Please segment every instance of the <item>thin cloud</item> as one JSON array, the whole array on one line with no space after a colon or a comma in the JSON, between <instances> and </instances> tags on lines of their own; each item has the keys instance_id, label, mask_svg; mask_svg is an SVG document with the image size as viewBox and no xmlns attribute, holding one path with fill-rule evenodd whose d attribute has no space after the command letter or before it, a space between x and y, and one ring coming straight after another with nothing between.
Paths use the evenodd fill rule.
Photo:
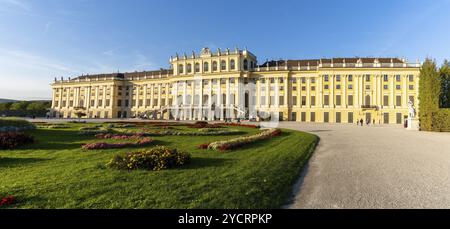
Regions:
<instances>
[{"instance_id":1,"label":"thin cloud","mask_svg":"<svg viewBox=\"0 0 450 229\"><path fill-rule=\"evenodd\" d=\"M31 11L31 6L29 2L21 0L0 0L0 5L6 6L6 7L10 8L17 9L25 11Z\"/></svg>"}]
</instances>

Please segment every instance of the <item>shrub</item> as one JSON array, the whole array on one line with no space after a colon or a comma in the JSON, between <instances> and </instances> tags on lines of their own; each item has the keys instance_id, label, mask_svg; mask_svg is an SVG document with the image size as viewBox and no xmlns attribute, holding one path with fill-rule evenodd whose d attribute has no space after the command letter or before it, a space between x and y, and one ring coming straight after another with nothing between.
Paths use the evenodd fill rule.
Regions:
<instances>
[{"instance_id":1,"label":"shrub","mask_svg":"<svg viewBox=\"0 0 450 229\"><path fill-rule=\"evenodd\" d=\"M218 150L223 151L235 149L254 142L261 140L269 139L275 136L277 136L281 134L281 130L277 129L269 129L254 135L241 137L223 141L219 141L211 143L208 145L208 149Z\"/></svg>"},{"instance_id":2,"label":"shrub","mask_svg":"<svg viewBox=\"0 0 450 229\"><path fill-rule=\"evenodd\" d=\"M138 125L129 123L122 124L118 124L110 123L109 125L108 123L108 128L128 128L135 127Z\"/></svg>"},{"instance_id":3,"label":"shrub","mask_svg":"<svg viewBox=\"0 0 450 229\"><path fill-rule=\"evenodd\" d=\"M158 170L167 169L184 165L189 163L191 159L190 154L184 152L180 152L175 149L171 149L167 147L163 146L157 146L149 150L135 152L131 152L124 155L115 155L106 165L111 168L125 170L143 169L148 170Z\"/></svg>"},{"instance_id":4,"label":"shrub","mask_svg":"<svg viewBox=\"0 0 450 229\"><path fill-rule=\"evenodd\" d=\"M209 144L210 143L204 143L206 144L201 144L197 147L200 149L207 149Z\"/></svg>"},{"instance_id":5,"label":"shrub","mask_svg":"<svg viewBox=\"0 0 450 229\"><path fill-rule=\"evenodd\" d=\"M0 207L7 206L14 204L15 200L15 197L10 195L11 196L8 196L1 198L0 203Z\"/></svg>"},{"instance_id":6,"label":"shrub","mask_svg":"<svg viewBox=\"0 0 450 229\"><path fill-rule=\"evenodd\" d=\"M199 128L197 129L204 128L219 128L223 127L219 124L208 124L208 122L204 121L198 121L193 124L186 124L187 127L194 128Z\"/></svg>"},{"instance_id":7,"label":"shrub","mask_svg":"<svg viewBox=\"0 0 450 229\"><path fill-rule=\"evenodd\" d=\"M0 135L0 149L13 149L21 145L22 145L34 142L34 138L31 136L27 134L18 132L1 132Z\"/></svg>"},{"instance_id":8,"label":"shrub","mask_svg":"<svg viewBox=\"0 0 450 229\"><path fill-rule=\"evenodd\" d=\"M25 120L20 119L8 118L0 118L0 132L22 131L28 130L32 130L36 128L35 125Z\"/></svg>"},{"instance_id":9,"label":"shrub","mask_svg":"<svg viewBox=\"0 0 450 229\"><path fill-rule=\"evenodd\" d=\"M431 120L432 118L432 130L435 131L446 132L450 132L450 108L448 108L444 109L442 108L437 111L432 113Z\"/></svg>"},{"instance_id":10,"label":"shrub","mask_svg":"<svg viewBox=\"0 0 450 229\"><path fill-rule=\"evenodd\" d=\"M153 139L146 137L148 138L144 138L140 139L136 142L115 143L98 142L94 143L90 143L82 145L82 149L88 150L103 149L119 148L134 147L139 147L151 144L153 141Z\"/></svg>"}]
</instances>

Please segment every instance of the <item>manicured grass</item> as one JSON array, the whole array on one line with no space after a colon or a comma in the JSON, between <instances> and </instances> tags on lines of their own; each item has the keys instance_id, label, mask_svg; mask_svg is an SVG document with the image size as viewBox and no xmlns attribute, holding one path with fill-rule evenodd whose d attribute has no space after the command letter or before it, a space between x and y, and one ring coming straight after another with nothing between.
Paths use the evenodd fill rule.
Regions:
<instances>
[{"instance_id":1,"label":"manicured grass","mask_svg":"<svg viewBox=\"0 0 450 229\"><path fill-rule=\"evenodd\" d=\"M284 130L282 135L269 140L252 144L242 149L229 152L221 152L197 149L198 145L224 139L236 138L236 135L222 136L174 136L152 137L158 144L176 148L191 153L192 157L191 164L175 169L156 171L120 171L106 168L105 164L117 153L136 150L140 148L82 151L80 146L84 143L103 140L87 136L77 135L78 128L89 124L67 124L72 127L68 129L39 129L31 131L38 143L13 150L0 150L0 196L10 194L15 196L18 202L15 206L19 208L278 208L285 204L291 193L293 185L299 175L300 170L309 157L317 140L316 136L298 131ZM228 127L244 131L246 135L258 133L258 129L238 127Z\"/></svg>"}]
</instances>

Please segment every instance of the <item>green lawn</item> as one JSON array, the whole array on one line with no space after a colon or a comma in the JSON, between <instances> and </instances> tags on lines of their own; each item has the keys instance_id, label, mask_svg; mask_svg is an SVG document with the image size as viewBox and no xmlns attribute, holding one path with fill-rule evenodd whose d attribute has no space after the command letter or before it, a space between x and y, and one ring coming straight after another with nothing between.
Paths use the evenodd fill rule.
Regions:
<instances>
[{"instance_id":1,"label":"green lawn","mask_svg":"<svg viewBox=\"0 0 450 229\"><path fill-rule=\"evenodd\" d=\"M197 149L198 144L224 139L233 138L239 135L219 136L175 136L153 137L158 145L164 145L186 151L192 154L191 164L175 169L159 171L119 171L104 167L114 154L137 149L118 149L85 151L81 150L80 144L93 141L93 137L77 135L78 128L89 124L69 124L71 129L38 129L29 132L37 139L38 143L13 150L0 150L0 195L10 194L16 196L18 202L15 206L19 208L278 208L288 201L294 183L298 177L300 170L309 157L318 138L310 134L289 130L283 130L283 134L267 141L255 143L242 149L226 153ZM246 135L257 133L257 129L237 127L227 127L244 131Z\"/></svg>"}]
</instances>

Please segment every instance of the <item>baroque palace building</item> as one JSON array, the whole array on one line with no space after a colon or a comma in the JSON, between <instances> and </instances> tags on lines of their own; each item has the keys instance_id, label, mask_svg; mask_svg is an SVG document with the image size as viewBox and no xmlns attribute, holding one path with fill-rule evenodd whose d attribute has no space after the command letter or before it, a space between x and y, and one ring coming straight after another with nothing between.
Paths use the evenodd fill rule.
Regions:
<instances>
[{"instance_id":1,"label":"baroque palace building","mask_svg":"<svg viewBox=\"0 0 450 229\"><path fill-rule=\"evenodd\" d=\"M408 103L413 103L418 110L418 86L420 66L419 62L412 64L398 58L342 58L295 60L283 60L267 61L259 66L256 56L247 50L218 50L214 53L205 47L199 54L179 55L170 58L170 68L153 71L88 75L84 75L71 79L55 80L52 84L52 108L50 116L60 118L75 118L77 112L84 112L88 118L117 118L144 117L154 119L198 120L250 119L255 120L286 120L304 122L356 123L360 119L372 123L403 123L408 114Z\"/></svg>"}]
</instances>

